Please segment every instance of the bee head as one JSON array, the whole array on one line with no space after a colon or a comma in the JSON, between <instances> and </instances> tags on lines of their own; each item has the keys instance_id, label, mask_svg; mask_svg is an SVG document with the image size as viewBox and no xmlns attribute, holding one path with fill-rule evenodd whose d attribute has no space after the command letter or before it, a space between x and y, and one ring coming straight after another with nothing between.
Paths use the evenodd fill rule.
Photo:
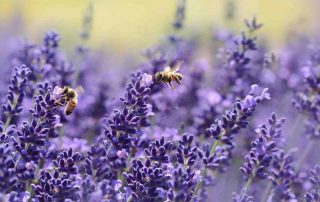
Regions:
<instances>
[{"instance_id":1,"label":"bee head","mask_svg":"<svg viewBox=\"0 0 320 202\"><path fill-rule=\"evenodd\" d=\"M69 91L69 87L65 86L63 89L62 94L67 94Z\"/></svg>"},{"instance_id":2,"label":"bee head","mask_svg":"<svg viewBox=\"0 0 320 202\"><path fill-rule=\"evenodd\" d=\"M73 90L69 90L66 95L68 98L72 98L76 97L76 92Z\"/></svg>"},{"instance_id":3,"label":"bee head","mask_svg":"<svg viewBox=\"0 0 320 202\"><path fill-rule=\"evenodd\" d=\"M162 80L163 76L161 72L157 72L155 75L155 82L158 82Z\"/></svg>"}]
</instances>

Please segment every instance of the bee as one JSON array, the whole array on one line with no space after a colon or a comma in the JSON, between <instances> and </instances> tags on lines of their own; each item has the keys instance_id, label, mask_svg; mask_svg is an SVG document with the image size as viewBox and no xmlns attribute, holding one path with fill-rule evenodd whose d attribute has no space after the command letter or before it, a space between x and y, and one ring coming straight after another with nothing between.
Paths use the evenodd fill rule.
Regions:
<instances>
[{"instance_id":1,"label":"bee","mask_svg":"<svg viewBox=\"0 0 320 202\"><path fill-rule=\"evenodd\" d=\"M181 85L181 80L183 79L183 75L177 72L180 68L183 62L177 62L179 63L172 68L168 67L166 67L163 71L155 73L155 82L157 83L161 82L169 86L173 89L174 89L174 86L172 85L172 81L174 81L178 84Z\"/></svg>"},{"instance_id":2,"label":"bee","mask_svg":"<svg viewBox=\"0 0 320 202\"><path fill-rule=\"evenodd\" d=\"M53 93L56 97L56 102L54 103L58 106L65 106L64 112L66 115L70 115L75 109L78 103L78 92L82 90L82 88L80 87L75 88L77 89L73 89L67 86L61 88L57 86L56 86L53 92Z\"/></svg>"}]
</instances>

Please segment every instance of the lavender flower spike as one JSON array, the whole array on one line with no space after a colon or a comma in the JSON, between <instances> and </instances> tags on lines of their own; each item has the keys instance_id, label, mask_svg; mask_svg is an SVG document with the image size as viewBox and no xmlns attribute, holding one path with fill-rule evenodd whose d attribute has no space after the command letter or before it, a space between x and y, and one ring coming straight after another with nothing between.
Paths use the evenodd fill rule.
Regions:
<instances>
[{"instance_id":1,"label":"lavender flower spike","mask_svg":"<svg viewBox=\"0 0 320 202\"><path fill-rule=\"evenodd\" d=\"M312 185L312 189L308 192L304 196L307 202L315 202L320 200L320 193L319 195L320 187L320 167L318 164L315 168L315 169L310 170L310 175L309 180Z\"/></svg>"},{"instance_id":2,"label":"lavender flower spike","mask_svg":"<svg viewBox=\"0 0 320 202\"><path fill-rule=\"evenodd\" d=\"M220 120L216 120L211 126L211 127L206 129L207 137L212 137L216 140L211 148L209 154L205 157L210 159L210 163L205 163L206 166L202 169L202 176L205 180L207 173L207 169L209 169L208 165L212 165L213 161L214 163L213 169L219 171L224 171L230 160L232 156L232 151L235 146L234 139L234 135L239 133L240 129L246 128L249 125L248 120L253 114L256 108L257 104L266 99L270 99L270 95L267 88L263 89L261 94L259 94L259 89L258 85L254 84L251 88L247 96L242 100L237 100L232 109L225 112L223 116ZM204 182L202 181L197 184L194 194L197 194L201 187ZM201 157L205 155L200 155Z\"/></svg>"},{"instance_id":3,"label":"lavender flower spike","mask_svg":"<svg viewBox=\"0 0 320 202\"><path fill-rule=\"evenodd\" d=\"M25 95L25 89L27 85L28 79L31 73L30 69L24 65L19 66L21 67L15 67L15 72L10 82L9 89L7 96L7 103L2 106L3 110L3 117L5 124L4 128L6 129L9 125L14 117L16 117L22 110L22 102Z\"/></svg>"}]
</instances>

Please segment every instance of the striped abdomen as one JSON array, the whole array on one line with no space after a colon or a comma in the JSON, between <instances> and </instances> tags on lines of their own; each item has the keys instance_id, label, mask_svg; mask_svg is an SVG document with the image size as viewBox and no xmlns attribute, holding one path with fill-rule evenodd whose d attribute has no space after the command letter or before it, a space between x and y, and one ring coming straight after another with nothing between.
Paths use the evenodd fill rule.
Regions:
<instances>
[{"instance_id":1,"label":"striped abdomen","mask_svg":"<svg viewBox=\"0 0 320 202\"><path fill-rule=\"evenodd\" d=\"M66 115L70 115L74 110L77 104L77 100L78 99L74 98L70 100L69 100L66 105L65 109L65 113Z\"/></svg>"}]
</instances>

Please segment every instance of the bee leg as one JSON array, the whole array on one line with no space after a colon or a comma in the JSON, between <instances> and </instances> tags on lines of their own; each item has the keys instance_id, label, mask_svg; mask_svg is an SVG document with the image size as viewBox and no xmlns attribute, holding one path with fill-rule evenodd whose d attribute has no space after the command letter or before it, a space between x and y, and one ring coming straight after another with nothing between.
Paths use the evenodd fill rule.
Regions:
<instances>
[{"instance_id":1,"label":"bee leg","mask_svg":"<svg viewBox=\"0 0 320 202\"><path fill-rule=\"evenodd\" d=\"M56 101L54 104L54 105L59 106L64 106L64 104L59 101Z\"/></svg>"},{"instance_id":2,"label":"bee leg","mask_svg":"<svg viewBox=\"0 0 320 202\"><path fill-rule=\"evenodd\" d=\"M174 79L177 84L181 85L181 82L177 76L174 76Z\"/></svg>"},{"instance_id":3,"label":"bee leg","mask_svg":"<svg viewBox=\"0 0 320 202\"><path fill-rule=\"evenodd\" d=\"M171 82L169 82L169 86L170 85L172 89L175 89Z\"/></svg>"},{"instance_id":4,"label":"bee leg","mask_svg":"<svg viewBox=\"0 0 320 202\"><path fill-rule=\"evenodd\" d=\"M177 81L177 77L173 75L172 78L172 80L176 81L175 82L179 84Z\"/></svg>"},{"instance_id":5,"label":"bee leg","mask_svg":"<svg viewBox=\"0 0 320 202\"><path fill-rule=\"evenodd\" d=\"M56 103L55 102L56 106L60 106L63 107L65 105L61 103Z\"/></svg>"},{"instance_id":6,"label":"bee leg","mask_svg":"<svg viewBox=\"0 0 320 202\"><path fill-rule=\"evenodd\" d=\"M165 82L163 80L162 83L163 83L168 87L170 86Z\"/></svg>"}]
</instances>

